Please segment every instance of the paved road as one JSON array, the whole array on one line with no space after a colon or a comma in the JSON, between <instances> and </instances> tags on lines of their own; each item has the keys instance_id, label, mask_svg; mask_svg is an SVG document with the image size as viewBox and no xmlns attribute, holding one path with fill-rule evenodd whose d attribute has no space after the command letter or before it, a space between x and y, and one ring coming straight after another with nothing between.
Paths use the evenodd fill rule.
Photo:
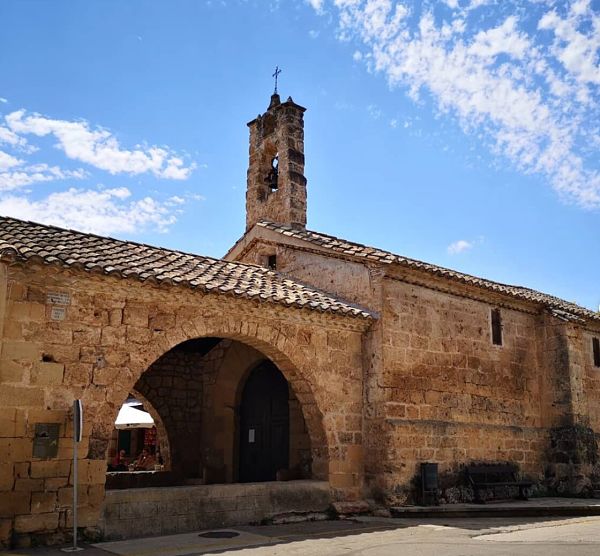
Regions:
<instances>
[{"instance_id":1,"label":"paved road","mask_svg":"<svg viewBox=\"0 0 600 556\"><path fill-rule=\"evenodd\" d=\"M417 523L411 520L394 520L395 524L402 527L384 531L365 532L330 538L298 540L285 544L244 549L239 551L229 551L224 553L239 556L318 556L333 555L358 556L470 556L488 555L561 556L600 556L600 517L555 520L550 521L514 520L509 523L502 519L429 520Z\"/></svg>"},{"instance_id":2,"label":"paved road","mask_svg":"<svg viewBox=\"0 0 600 556\"><path fill-rule=\"evenodd\" d=\"M577 518L523 518L510 520L505 518L431 519L426 520L365 518L357 522L343 521L307 523L258 527L241 527L234 530L239 534L232 539L206 539L196 533L100 544L86 549L81 555L126 556L194 556L204 554L222 554L232 556L484 556L508 555L513 556L600 556L600 517ZM25 555L46 556L64 554L55 549L37 549L9 551L10 556Z\"/></svg>"}]
</instances>

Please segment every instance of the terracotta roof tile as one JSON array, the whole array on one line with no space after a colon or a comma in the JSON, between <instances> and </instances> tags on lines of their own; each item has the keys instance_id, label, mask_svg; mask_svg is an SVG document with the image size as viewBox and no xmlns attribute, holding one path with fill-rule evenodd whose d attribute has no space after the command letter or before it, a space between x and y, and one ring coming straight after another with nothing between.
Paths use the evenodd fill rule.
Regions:
<instances>
[{"instance_id":1,"label":"terracotta roof tile","mask_svg":"<svg viewBox=\"0 0 600 556\"><path fill-rule=\"evenodd\" d=\"M367 310L341 300L319 290L288 278L281 274L256 265L225 261L142 244L105 237L4 217L0 217L0 254L24 261L39 261L44 263L137 279L171 283L207 291L292 306L362 318L374 318L373 314Z\"/></svg>"},{"instance_id":2,"label":"terracotta roof tile","mask_svg":"<svg viewBox=\"0 0 600 556\"><path fill-rule=\"evenodd\" d=\"M549 308L555 316L568 320L589 319L600 321L600 313L587 309L565 300L524 287L503 284L424 262L345 240L332 236L308 230L302 230L266 221L260 221L256 225L288 236L293 237L336 252L352 256L358 256L364 259L386 264L395 264L424 271L434 275L479 287L519 299L541 304Z\"/></svg>"}]
</instances>

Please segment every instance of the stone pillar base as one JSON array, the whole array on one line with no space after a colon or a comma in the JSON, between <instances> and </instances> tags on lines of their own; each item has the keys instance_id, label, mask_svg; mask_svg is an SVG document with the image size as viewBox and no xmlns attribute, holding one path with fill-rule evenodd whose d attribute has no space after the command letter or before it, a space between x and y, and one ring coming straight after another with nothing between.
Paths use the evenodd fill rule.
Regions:
<instances>
[{"instance_id":1,"label":"stone pillar base","mask_svg":"<svg viewBox=\"0 0 600 556\"><path fill-rule=\"evenodd\" d=\"M550 432L550 445L548 462L545 472L545 483L550 492L563 496L592 497L595 491L600 490L600 467L598 453L598 435L589 427L577 424L554 428Z\"/></svg>"}]
</instances>

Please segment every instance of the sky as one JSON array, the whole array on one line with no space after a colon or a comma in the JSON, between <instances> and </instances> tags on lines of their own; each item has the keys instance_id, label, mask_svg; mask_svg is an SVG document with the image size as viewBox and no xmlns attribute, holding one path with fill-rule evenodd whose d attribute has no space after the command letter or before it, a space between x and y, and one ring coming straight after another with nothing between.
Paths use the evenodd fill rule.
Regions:
<instances>
[{"instance_id":1,"label":"sky","mask_svg":"<svg viewBox=\"0 0 600 556\"><path fill-rule=\"evenodd\" d=\"M274 86L272 72L280 66L279 93L305 107L305 149L308 186L308 228L504 283L525 285L598 310L600 301L600 0L421 0L85 0L1 0L0 5L0 214L220 258L244 232L248 131L246 123L266 110Z\"/></svg>"}]
</instances>

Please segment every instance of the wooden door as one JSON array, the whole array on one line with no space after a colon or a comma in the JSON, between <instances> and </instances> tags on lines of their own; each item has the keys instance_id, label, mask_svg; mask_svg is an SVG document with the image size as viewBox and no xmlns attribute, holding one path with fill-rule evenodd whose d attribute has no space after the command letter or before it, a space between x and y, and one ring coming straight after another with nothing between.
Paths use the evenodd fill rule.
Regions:
<instances>
[{"instance_id":1,"label":"wooden door","mask_svg":"<svg viewBox=\"0 0 600 556\"><path fill-rule=\"evenodd\" d=\"M287 381L280 371L270 362L264 362L252 371L246 382L242 395L240 411L240 438L239 481L245 482L274 481L278 470L287 469L289 464L289 394Z\"/></svg>"}]
</instances>

